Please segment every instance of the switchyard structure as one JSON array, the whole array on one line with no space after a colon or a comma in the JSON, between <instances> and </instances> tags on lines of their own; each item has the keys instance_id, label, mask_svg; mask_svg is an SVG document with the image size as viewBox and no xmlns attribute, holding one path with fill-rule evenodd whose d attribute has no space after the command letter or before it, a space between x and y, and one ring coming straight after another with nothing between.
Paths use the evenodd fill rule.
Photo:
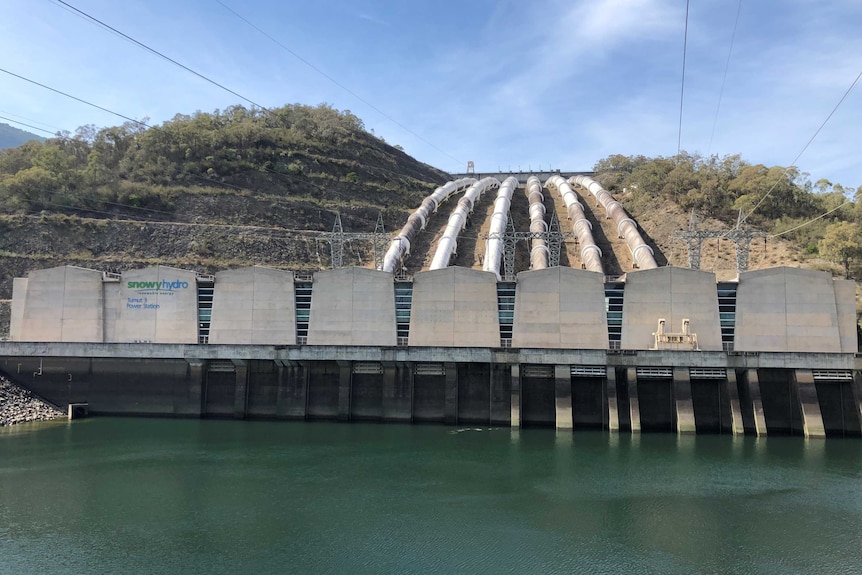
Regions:
<instances>
[{"instance_id":1,"label":"switchyard structure","mask_svg":"<svg viewBox=\"0 0 862 575\"><path fill-rule=\"evenodd\" d=\"M460 178L434 191L376 259L376 269L345 267L305 274L262 267L225 270L210 277L163 265L115 274L69 266L34 271L14 282L10 341L0 343L0 371L57 405L88 403L91 413L208 417L359 420L554 427L561 429L604 429L616 432L664 431L681 433L798 434L810 437L861 435L862 401L857 346L854 283L815 271L781 267L740 273L735 282L717 282L713 272L657 265L635 222L611 195L587 175L564 178L553 173L543 187L563 201L582 256L582 268L551 265L549 244L558 240L546 222L541 184L531 179L522 183L530 204L530 232L513 232L509 226L509 203L521 183L517 178ZM636 267L621 277L606 276L576 189L592 195L625 239ZM459 235L480 194L497 191L482 270L453 266ZM446 198L465 193L450 217L429 269L398 275L414 240ZM506 229L519 240L531 241L530 269L514 274L506 268ZM326 241L344 241L341 229Z\"/></svg>"}]
</instances>

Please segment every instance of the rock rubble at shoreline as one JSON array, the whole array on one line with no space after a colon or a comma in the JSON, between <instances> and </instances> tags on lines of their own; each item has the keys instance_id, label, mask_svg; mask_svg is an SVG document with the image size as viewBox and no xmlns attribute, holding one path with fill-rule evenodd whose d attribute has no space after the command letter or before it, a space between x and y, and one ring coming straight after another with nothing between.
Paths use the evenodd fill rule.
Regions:
<instances>
[{"instance_id":1,"label":"rock rubble at shoreline","mask_svg":"<svg viewBox=\"0 0 862 575\"><path fill-rule=\"evenodd\" d=\"M65 417L64 412L33 396L31 392L14 384L6 379L0 377L0 427L26 422L51 420Z\"/></svg>"}]
</instances>

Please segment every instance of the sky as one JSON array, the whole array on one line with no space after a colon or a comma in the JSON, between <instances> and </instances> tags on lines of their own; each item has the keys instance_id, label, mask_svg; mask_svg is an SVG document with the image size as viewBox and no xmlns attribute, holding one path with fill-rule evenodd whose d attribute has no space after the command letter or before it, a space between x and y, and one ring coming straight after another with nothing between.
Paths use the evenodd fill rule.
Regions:
<instances>
[{"instance_id":1,"label":"sky","mask_svg":"<svg viewBox=\"0 0 862 575\"><path fill-rule=\"evenodd\" d=\"M685 0L138 0L67 0L69 4L232 90L246 100L215 86L83 18L55 0L0 0L0 68L153 125L177 115L241 105L327 104L357 114L374 133L426 163L451 173L464 172L470 159L478 172L555 169L581 171L610 154L672 156L680 149L704 155L740 154L749 163L788 166L794 161L862 70L862 1L853 0L692 0L689 10L681 139L679 118L686 16ZM814 181L824 178L851 188L862 185L862 84L855 87L795 164ZM90 124L100 127L122 124L121 119L0 72L0 115L55 132Z\"/></svg>"}]
</instances>

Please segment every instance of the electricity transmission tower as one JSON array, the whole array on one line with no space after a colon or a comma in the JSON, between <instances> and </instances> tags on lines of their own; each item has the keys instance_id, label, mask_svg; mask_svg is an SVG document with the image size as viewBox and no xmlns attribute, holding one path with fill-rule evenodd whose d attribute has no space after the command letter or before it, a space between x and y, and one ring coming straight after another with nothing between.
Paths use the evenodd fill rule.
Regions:
<instances>
[{"instance_id":1,"label":"electricity transmission tower","mask_svg":"<svg viewBox=\"0 0 862 575\"><path fill-rule=\"evenodd\" d=\"M354 240L371 240L373 245L373 253L375 269L382 269L382 264L385 246L388 239L383 223L382 214L379 214L374 232L344 232L341 220L340 213L336 213L335 221L331 232L321 234L317 239L330 244L331 258L331 265L334 270L343 267L343 255L345 243Z\"/></svg>"},{"instance_id":2,"label":"electricity transmission tower","mask_svg":"<svg viewBox=\"0 0 862 575\"><path fill-rule=\"evenodd\" d=\"M750 229L745 226L743 212L739 211L737 222L735 227L729 230L707 230L698 228L694 210L692 210L688 229L676 232L673 237L685 241L687 246L689 269L700 269L701 259L701 248L704 240L713 238L728 239L734 242L736 253L737 273L748 271L749 263L750 245L753 238L767 237L765 233Z\"/></svg>"},{"instance_id":3,"label":"electricity transmission tower","mask_svg":"<svg viewBox=\"0 0 862 575\"><path fill-rule=\"evenodd\" d=\"M553 214L548 230L544 232L516 232L510 215L508 219L507 230L503 234L493 233L487 235L484 239L502 239L504 248L503 253L503 280L508 282L515 281L515 248L518 241L528 241L534 239L541 239L545 241L549 251L549 266L551 267L559 265L560 249L564 239L575 237L570 233L561 233L556 214Z\"/></svg>"}]
</instances>

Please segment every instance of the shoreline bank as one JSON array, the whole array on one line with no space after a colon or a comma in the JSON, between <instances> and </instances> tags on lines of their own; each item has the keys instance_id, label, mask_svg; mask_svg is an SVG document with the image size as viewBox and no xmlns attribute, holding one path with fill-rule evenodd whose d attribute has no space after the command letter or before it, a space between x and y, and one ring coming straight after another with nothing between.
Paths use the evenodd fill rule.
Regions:
<instances>
[{"instance_id":1,"label":"shoreline bank","mask_svg":"<svg viewBox=\"0 0 862 575\"><path fill-rule=\"evenodd\" d=\"M0 377L0 427L8 426L20 423L36 421L46 421L62 418L67 415L61 410L47 403L36 397L29 391L16 385L5 378Z\"/></svg>"}]
</instances>

